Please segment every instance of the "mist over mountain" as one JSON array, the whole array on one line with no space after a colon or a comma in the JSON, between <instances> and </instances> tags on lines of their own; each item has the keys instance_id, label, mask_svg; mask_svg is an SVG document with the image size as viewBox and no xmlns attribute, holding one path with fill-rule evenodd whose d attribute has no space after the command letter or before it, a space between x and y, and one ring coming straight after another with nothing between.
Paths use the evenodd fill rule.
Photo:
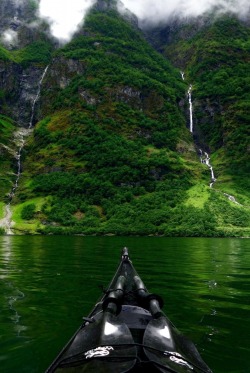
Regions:
<instances>
[{"instance_id":1,"label":"mist over mountain","mask_svg":"<svg viewBox=\"0 0 250 373\"><path fill-rule=\"evenodd\" d=\"M0 0L0 192L0 232L12 234L126 234L184 236L250 236L249 153L250 51L249 4L245 1L209 1L169 1L168 6L162 1L127 1L119 2L112 0L85 1Z\"/></svg>"},{"instance_id":2,"label":"mist over mountain","mask_svg":"<svg viewBox=\"0 0 250 373\"><path fill-rule=\"evenodd\" d=\"M221 15L227 13L233 14L244 20L249 20L250 14L250 5L248 0L212 0L208 1L202 0L171 0L167 2L164 0L139 0L135 1L131 0L116 1L112 0L107 1L101 0L69 0L61 2L58 0L3 0L1 3L1 27L4 27L4 32L1 37L3 42L7 44L17 45L18 41L16 30L20 24L24 22L31 27L38 26L44 19L50 26L50 33L61 42L68 42L76 31L83 25L85 17L91 8L96 5L103 8L111 7L117 8L122 15L128 11L136 15L139 21L140 27L145 28L152 27L170 22L174 19L184 19L202 16L205 14ZM32 23L29 17L33 16ZM12 20L8 20L10 16Z\"/></svg>"},{"instance_id":3,"label":"mist over mountain","mask_svg":"<svg viewBox=\"0 0 250 373\"><path fill-rule=\"evenodd\" d=\"M136 1L130 0L123 0L124 5L129 9L136 14L140 21L142 26L156 25L160 23L165 24L173 18L176 19L199 17L207 13L213 13L217 15L228 13L233 13L241 18L245 18L249 17L250 5L247 0L209 0L211 1L203 0L172 0L168 1L160 0L152 1L154 0L140 0Z\"/></svg>"}]
</instances>

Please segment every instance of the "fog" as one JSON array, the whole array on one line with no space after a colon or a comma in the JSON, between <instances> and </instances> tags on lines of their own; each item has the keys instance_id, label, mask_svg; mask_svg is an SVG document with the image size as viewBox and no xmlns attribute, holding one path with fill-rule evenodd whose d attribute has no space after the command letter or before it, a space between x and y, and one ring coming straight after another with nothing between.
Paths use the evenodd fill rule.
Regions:
<instances>
[{"instance_id":1,"label":"fog","mask_svg":"<svg viewBox=\"0 0 250 373\"><path fill-rule=\"evenodd\" d=\"M245 17L248 12L249 16L250 4L249 0L177 0L123 0L124 5L131 11L136 14L139 19L142 23L154 24L166 21L173 17L185 18L188 17L196 17L213 10L219 13L232 12L236 14L240 17Z\"/></svg>"},{"instance_id":2,"label":"fog","mask_svg":"<svg viewBox=\"0 0 250 373\"><path fill-rule=\"evenodd\" d=\"M245 17L250 12L250 4L249 0L123 0L123 5L137 16L141 25L153 25L162 22L166 22L172 17L195 17L203 14L214 9L218 13L231 12L235 13L240 17ZM96 0L40 0L40 16L46 18L50 21L52 34L59 39L68 41L72 35L82 23L89 8L98 1Z\"/></svg>"},{"instance_id":3,"label":"fog","mask_svg":"<svg viewBox=\"0 0 250 373\"><path fill-rule=\"evenodd\" d=\"M220 14L227 12L232 12L236 14L241 18L250 17L250 0L122 0L123 5L138 17L140 26L143 27L153 25L164 22L168 22L172 17L179 18L196 17L210 11L215 11ZM72 36L83 23L86 15L89 10L98 0L32 0L37 3L38 9L37 14L40 19L45 19L49 22L51 34L63 43L69 41ZM8 28L2 36L2 40L6 43L11 42L16 44L16 34ZM16 12L13 17L17 16L17 9L29 0L9 0L16 8ZM123 11L125 7L118 6L119 11Z\"/></svg>"},{"instance_id":4,"label":"fog","mask_svg":"<svg viewBox=\"0 0 250 373\"><path fill-rule=\"evenodd\" d=\"M62 41L69 41L74 33L80 25L84 22L84 18L87 12L96 1L94 0L45 0L41 0L39 8L39 16L48 20L51 26L51 31L52 35Z\"/></svg>"}]
</instances>

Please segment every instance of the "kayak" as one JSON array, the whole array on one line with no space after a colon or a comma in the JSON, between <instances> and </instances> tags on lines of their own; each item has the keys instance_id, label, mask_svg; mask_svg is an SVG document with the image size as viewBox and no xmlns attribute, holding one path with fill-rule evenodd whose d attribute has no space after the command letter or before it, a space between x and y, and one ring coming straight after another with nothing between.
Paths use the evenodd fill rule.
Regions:
<instances>
[{"instance_id":1,"label":"kayak","mask_svg":"<svg viewBox=\"0 0 250 373\"><path fill-rule=\"evenodd\" d=\"M109 286L88 316L83 319L83 323L46 371L46 373L72 373L76 372L99 373L145 372L198 373L213 373L201 357L194 344L179 332L162 310L163 304L162 298L156 294L149 293L130 260L127 248L123 248L120 263L116 272Z\"/></svg>"}]
</instances>

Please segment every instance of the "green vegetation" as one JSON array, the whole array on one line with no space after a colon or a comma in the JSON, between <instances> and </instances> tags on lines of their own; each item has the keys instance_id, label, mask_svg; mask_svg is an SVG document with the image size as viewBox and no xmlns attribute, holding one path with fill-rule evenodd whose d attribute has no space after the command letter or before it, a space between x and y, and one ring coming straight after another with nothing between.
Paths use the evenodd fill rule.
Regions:
<instances>
[{"instance_id":1,"label":"green vegetation","mask_svg":"<svg viewBox=\"0 0 250 373\"><path fill-rule=\"evenodd\" d=\"M46 41L39 40L32 43L25 47L25 48L15 51L12 52L12 57L15 62L20 64L24 67L26 67L34 63L38 63L46 65L50 62L52 50L52 46Z\"/></svg>"},{"instance_id":2,"label":"green vegetation","mask_svg":"<svg viewBox=\"0 0 250 373\"><path fill-rule=\"evenodd\" d=\"M6 61L11 60L11 52L10 52L4 48L5 47L0 46L0 61Z\"/></svg>"},{"instance_id":3,"label":"green vegetation","mask_svg":"<svg viewBox=\"0 0 250 373\"><path fill-rule=\"evenodd\" d=\"M15 128L14 125L13 121L8 117L0 114L0 133L1 143L7 145L9 142L13 132Z\"/></svg>"},{"instance_id":4,"label":"green vegetation","mask_svg":"<svg viewBox=\"0 0 250 373\"><path fill-rule=\"evenodd\" d=\"M27 204L29 205L25 205L22 210L21 214L21 218L25 220L31 220L34 216L36 207L35 204Z\"/></svg>"},{"instance_id":5,"label":"green vegetation","mask_svg":"<svg viewBox=\"0 0 250 373\"><path fill-rule=\"evenodd\" d=\"M13 177L12 170L13 154L11 150L11 139L15 128L13 122L10 118L0 114L0 166L1 164L0 173L0 181L1 199L5 198L5 195L10 192ZM1 103L1 98L0 101Z\"/></svg>"},{"instance_id":6,"label":"green vegetation","mask_svg":"<svg viewBox=\"0 0 250 373\"><path fill-rule=\"evenodd\" d=\"M245 192L249 192L249 137L248 124L250 120L249 106L250 96L250 67L249 62L250 42L250 28L235 18L224 15L195 33L191 33L191 37L184 39L177 35L175 37L175 43L165 49L166 55L187 72L188 79L194 86L193 98L195 105L195 114L196 124L200 132L200 142L205 143L214 152L220 149L218 166L223 163L223 175L230 175L236 186L240 183Z\"/></svg>"},{"instance_id":7,"label":"green vegetation","mask_svg":"<svg viewBox=\"0 0 250 373\"><path fill-rule=\"evenodd\" d=\"M3 217L4 219L4 203L2 202L0 202L0 221Z\"/></svg>"},{"instance_id":8,"label":"green vegetation","mask_svg":"<svg viewBox=\"0 0 250 373\"><path fill-rule=\"evenodd\" d=\"M14 51L9 51L2 46L0 46L0 61L8 61L13 62L20 65L25 68L35 63L44 64L48 64L51 59L52 49L52 44L45 39L31 42L28 46Z\"/></svg>"},{"instance_id":9,"label":"green vegetation","mask_svg":"<svg viewBox=\"0 0 250 373\"><path fill-rule=\"evenodd\" d=\"M189 40L180 40L176 37L174 46L169 46L168 55L172 58L176 47L176 64L185 60L185 69L190 82L194 83L195 119L199 126L197 137L202 144L206 143L213 151L213 164L219 175L216 190L209 188L210 173L207 167L199 162L182 110L187 87L178 70L148 44L141 33L124 20L114 11L101 12L93 11L87 17L84 27L70 43L52 53L50 44L43 40L34 42L21 50L10 52L0 51L0 58L14 61L20 67L43 65L52 60L43 84L39 110L40 119L22 152L22 175L13 203L13 217L16 232L30 234L91 234L193 236L250 236L250 212L247 206L250 200L246 191L246 178L247 166L245 150L248 92L241 82L239 94L232 89L233 79L246 78L247 70L244 52L248 48L242 41L243 36L236 35L236 22L230 46L237 42L242 48L239 53L234 48L235 56L230 70L225 60L232 52L221 46L225 42L222 30L230 25L225 21L211 25L208 32L202 30ZM8 118L1 116L0 132L3 149L10 143L14 125ZM0 152L2 186L7 194L6 175L10 174L11 162ZM231 203L221 191L235 195L242 205ZM240 61L239 55L244 57L240 62L243 66L235 72L233 66ZM0 92L0 101L5 99L6 93L3 88ZM230 79L230 91L224 84ZM217 64L211 59L217 50L216 58Z\"/></svg>"}]
</instances>

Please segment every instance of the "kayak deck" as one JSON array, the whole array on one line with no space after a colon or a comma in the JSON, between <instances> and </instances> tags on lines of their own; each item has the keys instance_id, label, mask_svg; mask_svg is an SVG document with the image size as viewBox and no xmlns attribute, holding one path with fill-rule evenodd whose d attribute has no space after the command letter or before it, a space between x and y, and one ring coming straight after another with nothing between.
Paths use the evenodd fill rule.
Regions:
<instances>
[{"instance_id":1,"label":"kayak deck","mask_svg":"<svg viewBox=\"0 0 250 373\"><path fill-rule=\"evenodd\" d=\"M162 311L163 301L158 295L149 294L128 257L128 250L124 248L119 266L107 290L72 338L47 370L46 373L52 373L97 372L101 373L136 372L172 372L179 373L197 372L213 373L202 359L193 343L184 337L174 326Z\"/></svg>"}]
</instances>

